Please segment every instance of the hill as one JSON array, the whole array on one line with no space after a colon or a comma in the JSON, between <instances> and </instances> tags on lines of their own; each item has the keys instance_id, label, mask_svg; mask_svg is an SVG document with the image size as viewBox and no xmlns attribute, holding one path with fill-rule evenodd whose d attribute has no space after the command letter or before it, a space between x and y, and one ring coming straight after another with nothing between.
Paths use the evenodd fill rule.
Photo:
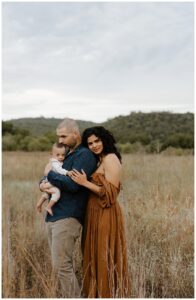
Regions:
<instances>
[{"instance_id":1,"label":"hill","mask_svg":"<svg viewBox=\"0 0 196 300\"><path fill-rule=\"evenodd\" d=\"M155 112L147 113L137 112L133 112L126 116L120 116L110 119L105 122L99 124L94 122L77 120L82 132L85 128L97 125L101 125L112 131L118 141L123 143L128 141L132 142L136 135L143 143L148 143L152 139L158 139L163 140L169 135L176 133L188 133L192 135L194 132L194 113L186 113L182 114L178 113L162 112ZM41 117L39 118L29 118L13 119L9 121L16 127L28 130L31 134L35 136L39 136L51 131L55 130L57 126L63 119L51 118L47 118Z\"/></svg>"},{"instance_id":2,"label":"hill","mask_svg":"<svg viewBox=\"0 0 196 300\"><path fill-rule=\"evenodd\" d=\"M103 125L113 132L116 138L119 143L133 142L137 139L139 141L143 144L148 144L150 141L158 139L160 142L164 142L170 136L176 135L183 134L189 135L193 137L194 133L194 113L186 113L182 114L178 113L162 112L155 112L147 113L137 112L133 112L127 116L119 116L115 118L109 120L103 123Z\"/></svg>"},{"instance_id":3,"label":"hill","mask_svg":"<svg viewBox=\"0 0 196 300\"><path fill-rule=\"evenodd\" d=\"M13 119L8 122L10 122L16 127L20 128L21 129L25 129L29 131L33 136L40 136L45 134L48 132L55 131L55 130L57 126L63 119L55 118L48 118L41 117L37 118L27 118ZM82 121L78 120L79 127L81 128L81 131L88 127L94 126L95 123L88 121Z\"/></svg>"},{"instance_id":4,"label":"hill","mask_svg":"<svg viewBox=\"0 0 196 300\"><path fill-rule=\"evenodd\" d=\"M162 112L153 112L149 113L133 112L126 116L120 116L110 119L105 122L97 124L93 122L77 120L82 133L85 128L97 125L101 125L112 132L117 142L120 146L122 152L133 152L143 149L147 152L159 152L164 150L169 147L189 149L194 149L194 113L186 113L182 114L178 113ZM39 150L43 151L51 147L51 142L55 142L56 138L55 129L62 119L39 117L41 118L28 118L16 119L8 121L3 121L2 131L3 135L3 150L25 150L30 151L35 150Z\"/></svg>"}]
</instances>

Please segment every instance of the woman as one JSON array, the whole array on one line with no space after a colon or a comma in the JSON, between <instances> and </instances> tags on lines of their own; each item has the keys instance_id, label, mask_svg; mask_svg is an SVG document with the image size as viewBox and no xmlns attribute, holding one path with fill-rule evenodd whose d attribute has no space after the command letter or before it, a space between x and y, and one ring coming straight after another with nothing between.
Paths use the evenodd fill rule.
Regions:
<instances>
[{"instance_id":1,"label":"woman","mask_svg":"<svg viewBox=\"0 0 196 300\"><path fill-rule=\"evenodd\" d=\"M111 133L103 127L97 126L85 130L82 139L82 144L90 149L98 157L98 168L89 181L84 171L81 173L76 170L73 171L72 179L79 184L87 188L91 191L87 208L85 226L83 272L84 277L83 288L85 296L91 298L110 298L117 297L119 298L128 296L129 290L126 249L125 236L122 213L119 205L117 201L117 196L119 192L120 188L121 157L115 146L115 140Z\"/></svg>"}]
</instances>

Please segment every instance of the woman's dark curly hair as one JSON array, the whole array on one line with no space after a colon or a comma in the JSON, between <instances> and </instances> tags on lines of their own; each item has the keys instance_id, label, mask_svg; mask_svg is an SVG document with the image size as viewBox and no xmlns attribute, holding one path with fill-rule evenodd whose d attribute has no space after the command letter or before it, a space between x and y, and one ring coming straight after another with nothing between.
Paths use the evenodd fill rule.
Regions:
<instances>
[{"instance_id":1,"label":"woman's dark curly hair","mask_svg":"<svg viewBox=\"0 0 196 300\"><path fill-rule=\"evenodd\" d=\"M99 138L102 141L103 145L103 154L107 154L112 153L116 154L121 163L122 161L122 159L120 154L115 145L116 142L114 137L112 133L101 126L94 126L96 127L91 127L84 130L82 137L82 142L83 146L88 147L88 145L87 141L90 136L94 135Z\"/></svg>"}]
</instances>

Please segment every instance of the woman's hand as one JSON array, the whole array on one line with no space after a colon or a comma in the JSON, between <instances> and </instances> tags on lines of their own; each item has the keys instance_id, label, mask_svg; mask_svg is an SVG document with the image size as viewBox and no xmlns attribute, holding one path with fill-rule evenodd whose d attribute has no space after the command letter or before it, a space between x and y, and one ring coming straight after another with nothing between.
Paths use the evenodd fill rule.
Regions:
<instances>
[{"instance_id":1,"label":"woman's hand","mask_svg":"<svg viewBox=\"0 0 196 300\"><path fill-rule=\"evenodd\" d=\"M71 179L80 185L86 186L84 185L88 182L86 174L82 168L82 173L81 173L75 169L73 169L71 177Z\"/></svg>"}]
</instances>

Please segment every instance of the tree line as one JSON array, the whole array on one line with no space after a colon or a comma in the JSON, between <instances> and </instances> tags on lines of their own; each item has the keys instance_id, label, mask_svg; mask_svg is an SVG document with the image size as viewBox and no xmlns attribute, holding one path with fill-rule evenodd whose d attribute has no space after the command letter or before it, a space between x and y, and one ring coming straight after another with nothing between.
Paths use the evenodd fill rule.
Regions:
<instances>
[{"instance_id":1,"label":"tree line","mask_svg":"<svg viewBox=\"0 0 196 300\"><path fill-rule=\"evenodd\" d=\"M96 123L85 121L78 121L82 133L85 128L97 125L101 125L103 126L112 132L117 142L117 146L122 153L133 153L138 152L159 153L169 148L184 149L194 149L194 116L192 113L178 114L167 112L155 112L149 113L133 112L126 116L120 116L110 119L103 123ZM32 118L27 119L20 119L2 122L2 147L3 151L47 151L51 149L51 145L56 141L56 137L55 128L62 119Z\"/></svg>"}]
</instances>

